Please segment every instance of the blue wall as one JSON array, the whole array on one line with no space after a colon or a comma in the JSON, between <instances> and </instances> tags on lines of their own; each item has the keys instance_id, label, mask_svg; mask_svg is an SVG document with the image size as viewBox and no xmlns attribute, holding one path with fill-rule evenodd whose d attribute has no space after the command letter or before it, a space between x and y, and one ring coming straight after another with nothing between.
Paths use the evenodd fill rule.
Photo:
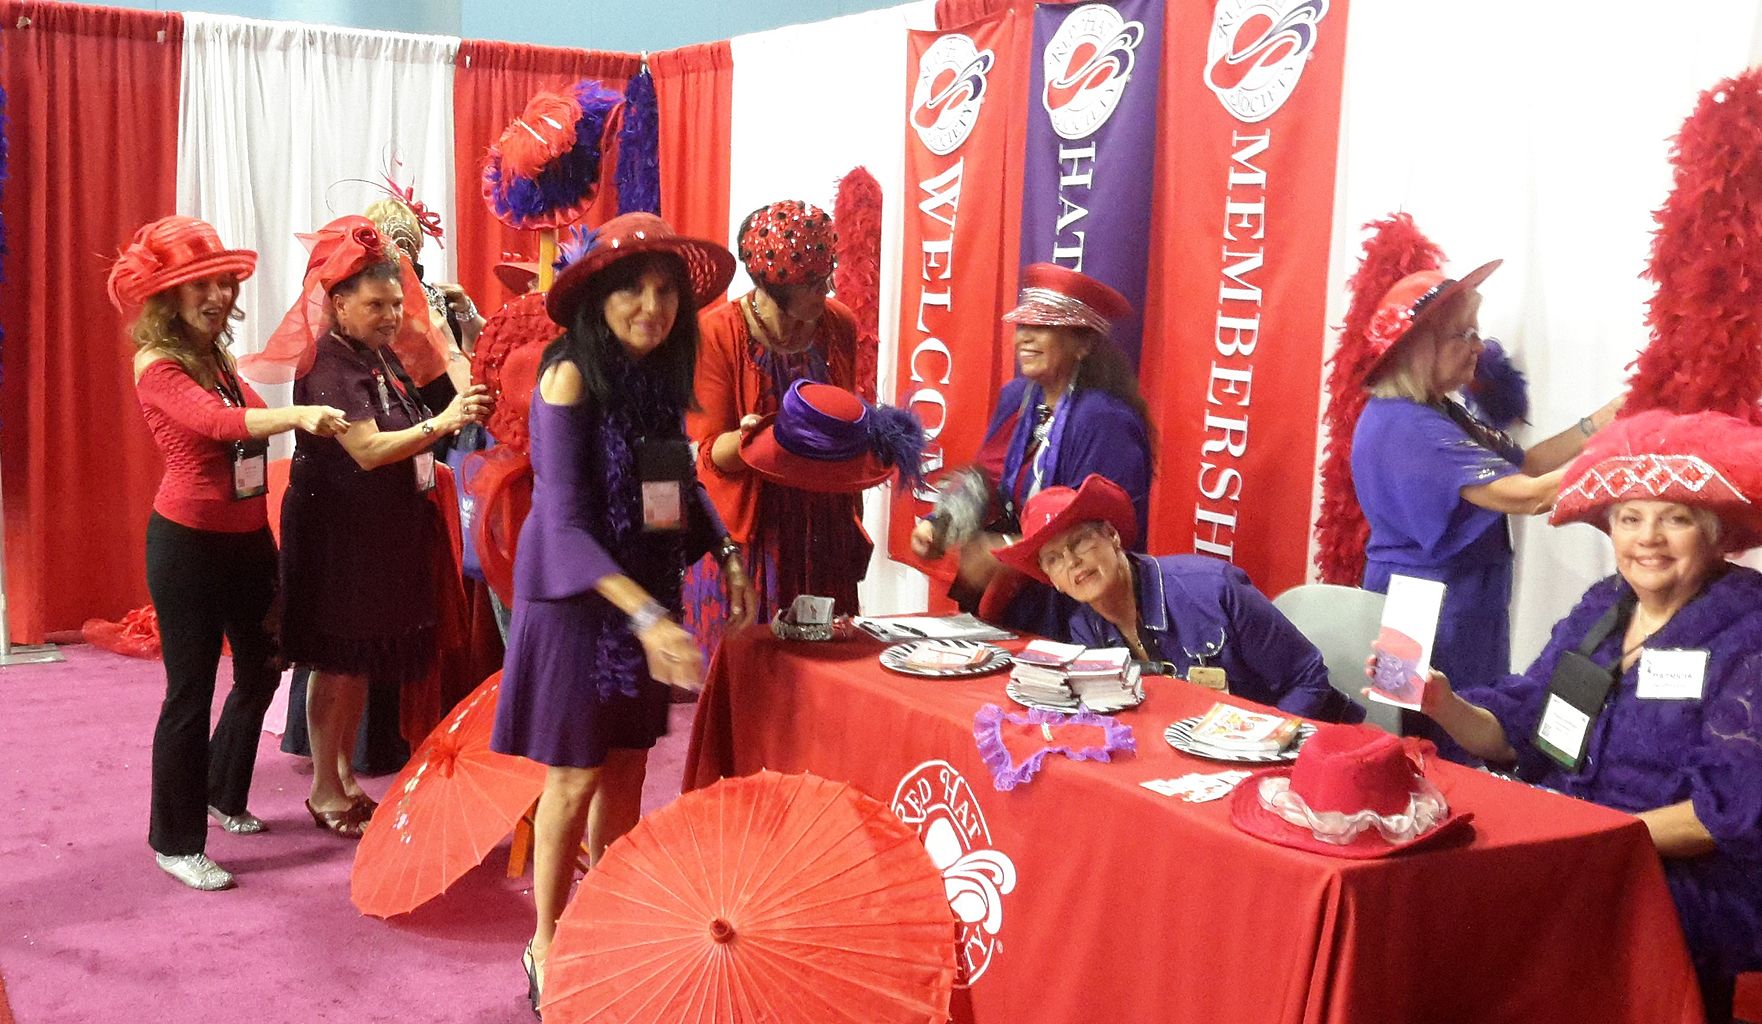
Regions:
<instances>
[{"instance_id":1,"label":"blue wall","mask_svg":"<svg viewBox=\"0 0 1762 1024\"><path fill-rule=\"evenodd\" d=\"M656 0L614 3L609 0L164 0L156 2L112 1L123 6L155 10L193 10L256 18L491 39L589 49L631 51L658 50L892 6L904 0Z\"/></svg>"}]
</instances>

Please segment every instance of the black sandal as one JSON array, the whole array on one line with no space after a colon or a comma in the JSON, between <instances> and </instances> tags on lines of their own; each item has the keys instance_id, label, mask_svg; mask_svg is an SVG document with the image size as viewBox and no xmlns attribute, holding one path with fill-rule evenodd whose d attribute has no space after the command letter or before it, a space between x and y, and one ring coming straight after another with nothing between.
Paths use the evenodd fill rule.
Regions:
<instances>
[{"instance_id":1,"label":"black sandal","mask_svg":"<svg viewBox=\"0 0 1762 1024\"><path fill-rule=\"evenodd\" d=\"M522 963L525 970L528 982L528 1001L535 1016L540 1016L540 1003L541 995L537 971L537 965L533 950L533 945L530 940L522 955Z\"/></svg>"}]
</instances>

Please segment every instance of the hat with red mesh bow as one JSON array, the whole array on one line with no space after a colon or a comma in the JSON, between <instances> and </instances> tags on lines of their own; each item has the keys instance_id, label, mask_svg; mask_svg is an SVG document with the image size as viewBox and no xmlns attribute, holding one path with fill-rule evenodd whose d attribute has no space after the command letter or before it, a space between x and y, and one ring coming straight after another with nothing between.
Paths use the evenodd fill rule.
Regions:
<instances>
[{"instance_id":1,"label":"hat with red mesh bow","mask_svg":"<svg viewBox=\"0 0 1762 1024\"><path fill-rule=\"evenodd\" d=\"M1472 820L1472 814L1451 809L1444 795L1424 773L1424 764L1436 756L1428 741L1401 739L1366 725L1322 725L1302 746L1293 765L1257 773L1242 782L1231 796L1231 821L1244 832L1276 844L1337 857L1360 859L1381 857L1456 835Z\"/></svg>"},{"instance_id":2,"label":"hat with red mesh bow","mask_svg":"<svg viewBox=\"0 0 1762 1024\"><path fill-rule=\"evenodd\" d=\"M218 274L229 273L239 280L248 278L255 269L257 254L252 250L228 249L221 242L215 229L204 220L173 214L142 226L113 264L107 281L110 299L120 312L142 305L148 298L175 286Z\"/></svg>"},{"instance_id":3,"label":"hat with red mesh bow","mask_svg":"<svg viewBox=\"0 0 1762 1024\"><path fill-rule=\"evenodd\" d=\"M1413 328L1446 306L1453 296L1477 288L1502 264L1502 260L1493 260L1476 268L1460 279L1449 278L1440 270L1423 270L1407 275L1385 292L1365 332L1373 357L1366 379L1374 378L1399 343L1412 335Z\"/></svg>"},{"instance_id":4,"label":"hat with red mesh bow","mask_svg":"<svg viewBox=\"0 0 1762 1024\"><path fill-rule=\"evenodd\" d=\"M1617 420L1597 433L1563 475L1565 482L1551 516L1551 523L1588 522L1608 532L1610 510L1618 503L1635 500L1656 500L1703 508L1717 515L1721 523L1720 547L1729 554L1762 544L1762 510L1755 499L1762 496L1762 428L1730 415L1714 412L1677 415L1660 408Z\"/></svg>"},{"instance_id":5,"label":"hat with red mesh bow","mask_svg":"<svg viewBox=\"0 0 1762 1024\"><path fill-rule=\"evenodd\" d=\"M1035 326L1079 327L1107 333L1112 324L1131 315L1131 303L1115 289L1083 273L1051 263L1034 263L1024 268L1018 305L1001 317L1004 322Z\"/></svg>"}]
</instances>

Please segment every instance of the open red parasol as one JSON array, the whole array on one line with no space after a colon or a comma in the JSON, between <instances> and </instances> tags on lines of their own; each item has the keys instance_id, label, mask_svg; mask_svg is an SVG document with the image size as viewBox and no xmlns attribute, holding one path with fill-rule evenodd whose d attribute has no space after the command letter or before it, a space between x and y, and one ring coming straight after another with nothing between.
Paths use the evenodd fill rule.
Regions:
<instances>
[{"instance_id":1,"label":"open red parasol","mask_svg":"<svg viewBox=\"0 0 1762 1024\"><path fill-rule=\"evenodd\" d=\"M502 677L498 670L464 698L426 738L393 783L361 839L351 874L351 898L361 913L384 918L407 912L441 893L478 863L506 836L543 789L545 765L492 751L488 747Z\"/></svg>"},{"instance_id":2,"label":"open red parasol","mask_svg":"<svg viewBox=\"0 0 1762 1024\"><path fill-rule=\"evenodd\" d=\"M550 1024L618 1021L633 1024L945 1024L955 975L955 923L940 874L916 836L883 805L846 785L814 776L762 772L695 791L642 821L591 869L561 920L545 974L544 1020Z\"/></svg>"}]
</instances>

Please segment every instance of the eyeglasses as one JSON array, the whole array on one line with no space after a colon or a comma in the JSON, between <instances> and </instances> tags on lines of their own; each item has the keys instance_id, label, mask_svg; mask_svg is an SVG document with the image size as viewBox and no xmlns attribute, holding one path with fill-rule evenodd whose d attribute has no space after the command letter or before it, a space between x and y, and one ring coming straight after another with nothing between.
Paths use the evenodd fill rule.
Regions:
<instances>
[{"instance_id":1,"label":"eyeglasses","mask_svg":"<svg viewBox=\"0 0 1762 1024\"><path fill-rule=\"evenodd\" d=\"M1038 565L1044 574L1051 576L1073 570L1081 560L1095 554L1106 542L1107 538L1099 524L1089 524L1079 528L1061 542L1044 546L1038 555Z\"/></svg>"}]
</instances>

